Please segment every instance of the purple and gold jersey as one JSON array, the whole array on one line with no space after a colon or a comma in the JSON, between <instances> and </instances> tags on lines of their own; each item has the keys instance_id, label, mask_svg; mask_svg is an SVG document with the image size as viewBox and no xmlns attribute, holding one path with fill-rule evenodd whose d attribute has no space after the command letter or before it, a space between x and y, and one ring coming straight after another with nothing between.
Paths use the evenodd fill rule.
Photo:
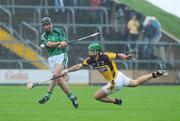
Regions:
<instances>
[{"instance_id":1,"label":"purple and gold jersey","mask_svg":"<svg viewBox=\"0 0 180 121\"><path fill-rule=\"evenodd\" d=\"M114 80L115 76L116 77L118 71L117 68L115 61L116 57L117 59L117 54L112 52L103 52L105 53L101 53L98 59L92 58L89 57L85 59L82 63L84 66L91 65L100 72L107 81L111 81Z\"/></svg>"}]
</instances>

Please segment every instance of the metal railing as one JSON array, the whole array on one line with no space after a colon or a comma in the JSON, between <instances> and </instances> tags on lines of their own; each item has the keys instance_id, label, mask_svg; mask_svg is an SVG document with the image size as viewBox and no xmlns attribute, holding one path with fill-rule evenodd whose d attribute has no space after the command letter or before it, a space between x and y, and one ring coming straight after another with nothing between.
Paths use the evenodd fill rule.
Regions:
<instances>
[{"instance_id":1,"label":"metal railing","mask_svg":"<svg viewBox=\"0 0 180 121\"><path fill-rule=\"evenodd\" d=\"M37 29L31 26L31 25L24 21L22 21L20 27L20 34L23 38L23 27L27 27L26 28L31 30L35 35L35 43L32 44L40 45L39 44L39 33Z\"/></svg>"},{"instance_id":2,"label":"metal railing","mask_svg":"<svg viewBox=\"0 0 180 121\"><path fill-rule=\"evenodd\" d=\"M76 24L78 23L74 24L65 24L53 23L53 25L57 27L61 27L65 28L65 29L67 33L68 36L69 34L68 33L71 29L72 28L76 28L76 32L78 28L88 28L86 29L91 28L95 28L94 31L95 32L100 32L101 33L100 36L100 40L104 40L103 35L104 37L103 32L104 34L103 29L104 28L113 28L114 26L113 24ZM28 23L31 25L37 28L41 26L41 24L37 23ZM118 25L118 26L115 27L122 27L122 25ZM79 33L74 33L76 34L77 34ZM72 31L74 32L74 30Z\"/></svg>"},{"instance_id":3,"label":"metal railing","mask_svg":"<svg viewBox=\"0 0 180 121\"><path fill-rule=\"evenodd\" d=\"M9 48L13 48L15 42L16 43L18 41L25 45L27 45L20 49L25 50L25 47L29 46L28 47L33 49L37 52L39 52L41 58L42 53L42 49L37 45L33 44L30 42L28 42L28 40L23 39L21 35L18 33L17 32L17 31L12 28L11 29L10 31L14 33L12 34L15 36L13 36L15 40L18 40L16 41L11 40L7 41L1 41L0 39L0 43L2 46L5 42L5 45L9 44L8 45ZM17 59L16 56L12 56L17 54L15 54L9 50L9 53L13 53L9 55L10 54L5 54L1 53L3 51L0 51L0 52L1 58L0 63L7 63L7 65L10 66L10 67L14 66L13 63L19 63L17 64L21 66L17 66L21 68L25 67L23 66L24 64L22 63L31 63L27 61L22 59ZM26 51L23 51L23 58L26 54ZM43 58L40 59L43 61L45 61L45 59ZM3 23L2 26L5 26ZM6 58L7 58L8 56L8 59L3 59ZM10 64L8 65L8 62ZM40 61L39 63L41 63ZM11 63L12 65L10 65ZM4 66L3 64L2 66Z\"/></svg>"},{"instance_id":4,"label":"metal railing","mask_svg":"<svg viewBox=\"0 0 180 121\"><path fill-rule=\"evenodd\" d=\"M180 69L180 58L174 58L167 54L169 53L167 52L164 53L168 56L164 59L166 60L156 58L152 59L154 58L146 59L142 59L138 57L134 59L130 60L124 60L126 61L121 60L117 60L118 65L119 64L122 64L124 69L142 69L142 65L144 64L143 68L150 70L151 69ZM126 53L124 52L127 50L120 48L125 46L127 47L129 43L128 42L116 41L105 41L103 42L102 42L105 48L108 48L107 51L120 52ZM180 45L176 43L168 43L162 42L160 43L153 43L153 45L158 47L163 46L167 49L168 48L177 48L177 51L180 51ZM69 58L71 58L75 59L76 56L82 57L83 54L87 52L87 50L79 51L82 48L79 48L78 53L76 53L76 55L71 54L71 51L69 54ZM4 59L2 58L0 62L4 62L11 63L16 62L17 59L12 57L11 55L11 59ZM89 45L92 41L81 41L83 42L75 43L75 45L81 46L85 46ZM140 42L135 43L139 45L140 46L142 46L148 43ZM28 62L23 60L18 60L17 62L22 64L24 64L20 62ZM75 49L73 45L72 44L71 49L73 48ZM13 47L13 43L12 42L8 44L11 44ZM132 43L134 42L129 42ZM143 50L138 50L141 51ZM2 53L1 56L3 55ZM153 66L155 67L152 67Z\"/></svg>"},{"instance_id":5,"label":"metal railing","mask_svg":"<svg viewBox=\"0 0 180 121\"><path fill-rule=\"evenodd\" d=\"M5 13L7 14L8 18L8 22L6 21L1 21L2 23L6 23L6 27L7 26L10 28L12 27L12 15L10 11L5 8L1 5L0 6L0 10L1 10ZM9 32L12 34L12 31ZM2 16L2 18L3 18L3 17ZM9 29L9 30L10 30L10 29Z\"/></svg>"},{"instance_id":6,"label":"metal railing","mask_svg":"<svg viewBox=\"0 0 180 121\"><path fill-rule=\"evenodd\" d=\"M71 18L69 19L72 19L72 23L73 25L76 21L75 18L75 14L76 12L74 11L83 10L83 11L86 10L94 12L97 11L102 11L104 13L105 19L104 23L101 24L109 24L108 13L108 9L104 7L99 7L95 9L91 7L85 6L87 7L80 6L78 7L65 7L63 8L71 13ZM56 9L56 7L54 6L42 6L26 5L14 5L13 8L14 6L14 10L19 9L35 9L33 10L37 9L41 10L41 11L45 9L47 11L51 9ZM4 5L4 7L9 9L13 7L10 5ZM103 17L103 13L102 16L100 17ZM48 16L48 11L47 14Z\"/></svg>"},{"instance_id":7,"label":"metal railing","mask_svg":"<svg viewBox=\"0 0 180 121\"><path fill-rule=\"evenodd\" d=\"M15 67L13 68L23 69L24 68L23 64L23 60L15 59L11 60L7 59L9 60L0 60L0 66L1 64L0 68L4 68L3 67L7 69L8 68L12 68L13 65Z\"/></svg>"},{"instance_id":8,"label":"metal railing","mask_svg":"<svg viewBox=\"0 0 180 121\"><path fill-rule=\"evenodd\" d=\"M20 36L23 37L23 31L24 31L23 27L25 27L30 30L35 34L35 42L31 42L33 41L26 38L27 39L23 39L28 43L26 44L30 44L39 54L42 54L42 49L38 46L40 45L39 38L39 33L37 29L33 27L29 24L27 22L23 21L21 24L20 29Z\"/></svg>"}]
</instances>

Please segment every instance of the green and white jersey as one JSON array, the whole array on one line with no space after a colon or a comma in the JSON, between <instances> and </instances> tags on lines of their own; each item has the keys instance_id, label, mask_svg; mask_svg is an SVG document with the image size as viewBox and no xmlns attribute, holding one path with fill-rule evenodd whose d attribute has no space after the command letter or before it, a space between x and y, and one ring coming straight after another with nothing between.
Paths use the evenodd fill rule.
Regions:
<instances>
[{"instance_id":1,"label":"green and white jersey","mask_svg":"<svg viewBox=\"0 0 180 121\"><path fill-rule=\"evenodd\" d=\"M67 40L67 37L63 28L53 28L52 32L49 33L45 32L42 34L41 38L42 44L45 44L45 46L48 41L55 42L62 42ZM47 47L49 57L56 55L63 54L61 53L66 53L66 48L50 47L52 48Z\"/></svg>"}]
</instances>

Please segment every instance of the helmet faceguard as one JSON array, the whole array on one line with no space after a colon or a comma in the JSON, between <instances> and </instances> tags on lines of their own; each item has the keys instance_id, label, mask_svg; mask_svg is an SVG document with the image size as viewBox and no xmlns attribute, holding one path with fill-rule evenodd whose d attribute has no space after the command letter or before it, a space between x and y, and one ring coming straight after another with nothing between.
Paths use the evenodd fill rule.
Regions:
<instances>
[{"instance_id":1,"label":"helmet faceguard","mask_svg":"<svg viewBox=\"0 0 180 121\"><path fill-rule=\"evenodd\" d=\"M44 17L41 22L42 24L43 29L47 32L51 32L52 30L53 25L52 24L51 19L48 17Z\"/></svg>"},{"instance_id":2,"label":"helmet faceguard","mask_svg":"<svg viewBox=\"0 0 180 121\"><path fill-rule=\"evenodd\" d=\"M44 17L41 21L42 26L43 25L52 23L51 22L51 19L48 17Z\"/></svg>"},{"instance_id":3,"label":"helmet faceguard","mask_svg":"<svg viewBox=\"0 0 180 121\"><path fill-rule=\"evenodd\" d=\"M101 45L98 43L93 43L89 45L88 48L89 52L88 53L90 57L93 57L97 55L101 52L103 51L101 50L103 50Z\"/></svg>"}]
</instances>

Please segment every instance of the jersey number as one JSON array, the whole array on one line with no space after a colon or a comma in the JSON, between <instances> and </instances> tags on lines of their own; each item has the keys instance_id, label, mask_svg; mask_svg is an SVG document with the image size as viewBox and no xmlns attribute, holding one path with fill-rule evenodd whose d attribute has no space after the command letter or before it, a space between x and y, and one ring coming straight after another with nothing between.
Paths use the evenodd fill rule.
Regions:
<instances>
[{"instance_id":1,"label":"jersey number","mask_svg":"<svg viewBox=\"0 0 180 121\"><path fill-rule=\"evenodd\" d=\"M105 67L101 68L99 68L97 69L101 72L106 72L107 70L107 68Z\"/></svg>"}]
</instances>

